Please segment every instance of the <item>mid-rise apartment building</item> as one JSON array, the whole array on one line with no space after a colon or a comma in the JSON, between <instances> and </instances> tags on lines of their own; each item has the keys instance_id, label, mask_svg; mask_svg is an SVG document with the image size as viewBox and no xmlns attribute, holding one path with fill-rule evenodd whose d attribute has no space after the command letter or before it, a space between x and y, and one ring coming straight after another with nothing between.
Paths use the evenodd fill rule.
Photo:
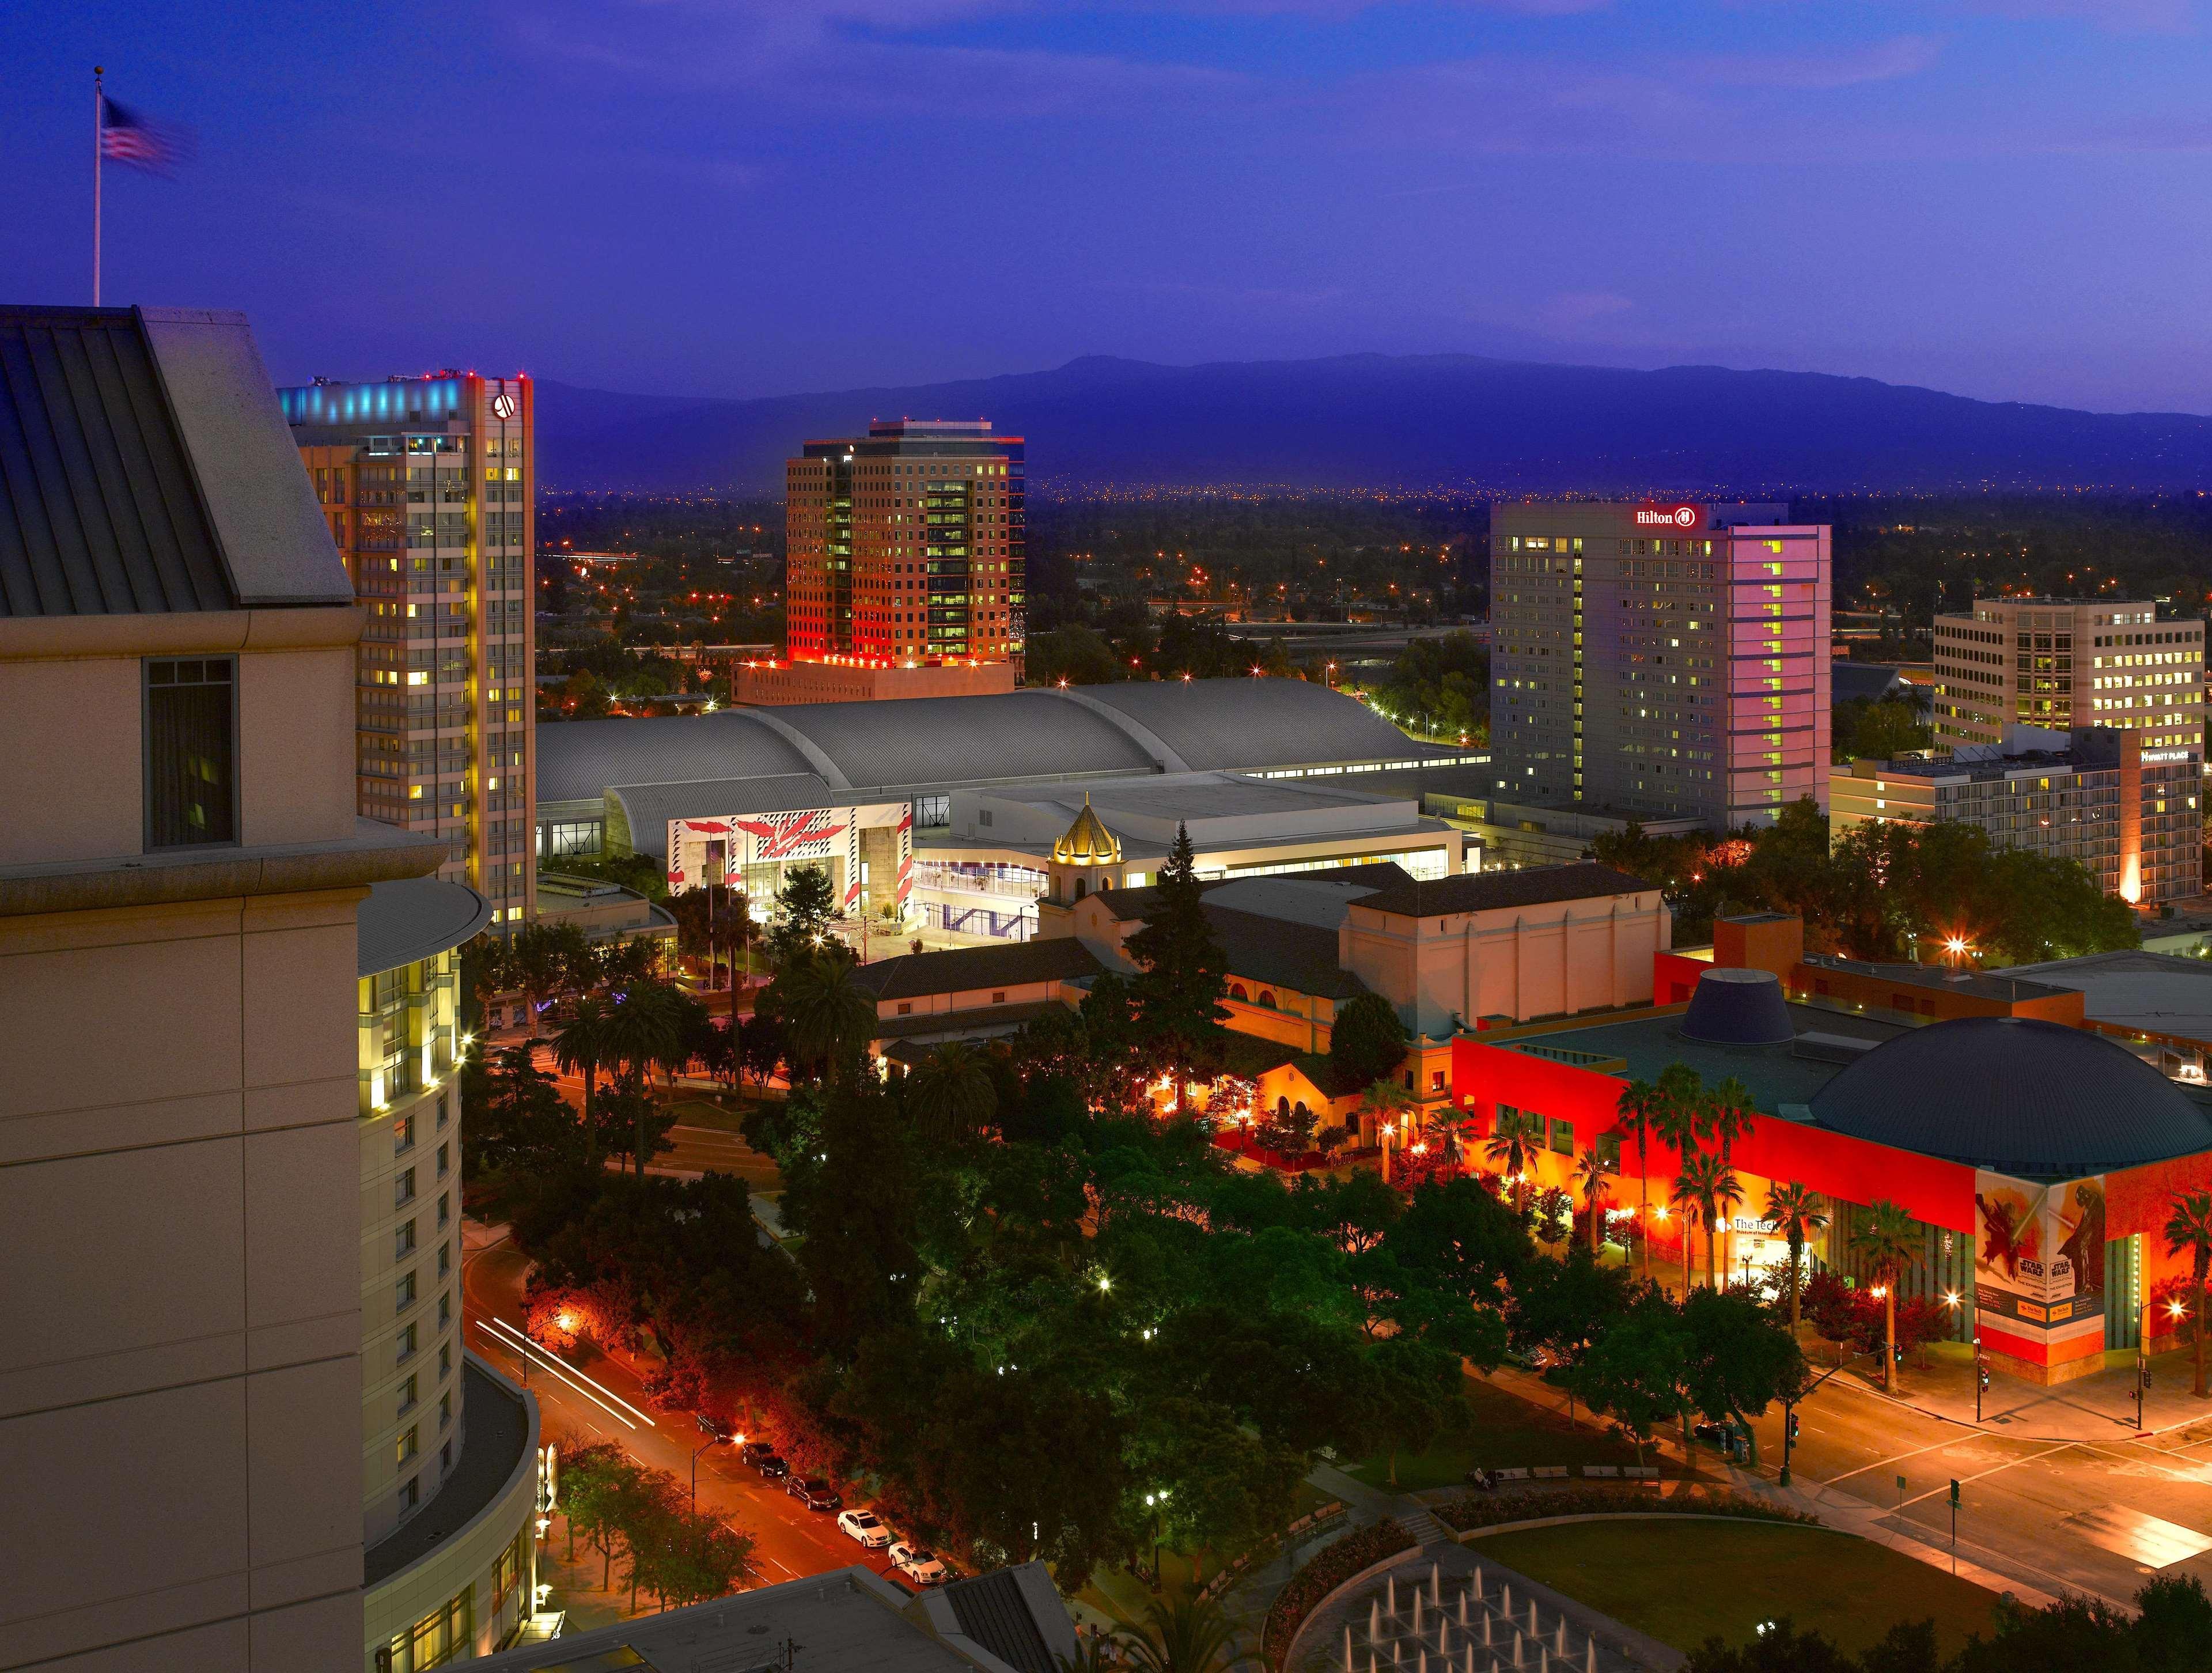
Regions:
<instances>
[{"instance_id":1,"label":"mid-rise apartment building","mask_svg":"<svg viewBox=\"0 0 2212 1673\"><path fill-rule=\"evenodd\" d=\"M1025 636L1024 477L1023 438L994 434L988 421L901 421L872 423L866 437L808 441L787 466L788 640L793 663L847 660L895 667L1021 662Z\"/></svg>"},{"instance_id":2,"label":"mid-rise apartment building","mask_svg":"<svg viewBox=\"0 0 2212 1673\"><path fill-rule=\"evenodd\" d=\"M532 380L448 370L360 384L326 380L278 392L334 541L370 617L359 649L356 684L358 808L366 817L446 839L453 855L440 876L475 886L491 903L495 927L515 924L534 911L533 809L535 761L533 531L534 409Z\"/></svg>"},{"instance_id":3,"label":"mid-rise apartment building","mask_svg":"<svg viewBox=\"0 0 2212 1673\"><path fill-rule=\"evenodd\" d=\"M2110 727L2141 732L2145 751L2191 751L2202 761L2205 751L2204 626L2203 620L2160 620L2151 601L2039 598L1977 599L1971 613L1937 615L1934 621L1934 732L1937 750L1999 743L2008 726L2021 723L2061 730L2085 727Z\"/></svg>"},{"instance_id":4,"label":"mid-rise apartment building","mask_svg":"<svg viewBox=\"0 0 2212 1673\"><path fill-rule=\"evenodd\" d=\"M1771 822L1784 806L1806 797L1826 807L1830 729L1830 528L1790 522L1784 506L1558 502L1498 506L1492 514L1492 742L1497 794L1515 801L1642 817L1698 818L1713 830Z\"/></svg>"},{"instance_id":5,"label":"mid-rise apartment building","mask_svg":"<svg viewBox=\"0 0 2212 1673\"><path fill-rule=\"evenodd\" d=\"M1938 758L1855 762L1832 779L1833 827L1838 833L1863 823L1959 821L1984 830L1996 846L2079 861L2097 876L2105 891L2146 909L2193 897L2202 889L2202 763L2193 750L2147 747L2141 732L2101 726L2062 733L2014 723L1998 744L1964 744Z\"/></svg>"}]
</instances>

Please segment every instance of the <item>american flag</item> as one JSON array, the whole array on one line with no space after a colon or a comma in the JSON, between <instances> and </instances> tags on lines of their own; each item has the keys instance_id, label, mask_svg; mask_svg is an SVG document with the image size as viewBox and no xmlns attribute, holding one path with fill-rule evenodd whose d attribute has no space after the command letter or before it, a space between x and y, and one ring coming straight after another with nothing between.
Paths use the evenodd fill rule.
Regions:
<instances>
[{"instance_id":1,"label":"american flag","mask_svg":"<svg viewBox=\"0 0 2212 1673\"><path fill-rule=\"evenodd\" d=\"M104 114L100 136L100 149L103 158L167 177L179 162L188 161L193 150L189 132L150 122L110 98L104 98Z\"/></svg>"}]
</instances>

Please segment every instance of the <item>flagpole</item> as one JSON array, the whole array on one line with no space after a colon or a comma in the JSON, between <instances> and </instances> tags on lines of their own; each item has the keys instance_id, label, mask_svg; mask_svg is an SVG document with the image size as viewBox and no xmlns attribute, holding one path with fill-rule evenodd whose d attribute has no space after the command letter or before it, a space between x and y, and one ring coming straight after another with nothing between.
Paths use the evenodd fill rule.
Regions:
<instances>
[{"instance_id":1,"label":"flagpole","mask_svg":"<svg viewBox=\"0 0 2212 1673\"><path fill-rule=\"evenodd\" d=\"M97 308L100 304L101 282L101 215L102 155L104 151L104 96L101 86L102 67L95 65L95 171L93 282L93 306Z\"/></svg>"}]
</instances>

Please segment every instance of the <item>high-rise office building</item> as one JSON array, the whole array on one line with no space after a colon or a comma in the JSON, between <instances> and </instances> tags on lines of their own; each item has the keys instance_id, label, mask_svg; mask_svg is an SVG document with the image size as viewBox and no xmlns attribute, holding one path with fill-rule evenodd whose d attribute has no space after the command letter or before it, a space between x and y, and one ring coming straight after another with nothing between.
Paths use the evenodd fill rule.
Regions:
<instances>
[{"instance_id":1,"label":"high-rise office building","mask_svg":"<svg viewBox=\"0 0 2212 1673\"><path fill-rule=\"evenodd\" d=\"M2171 759L2172 751L2193 751L2202 762L2205 748L2204 624L2202 620L2159 620L2154 604L2145 600L1977 598L1972 613L1937 615L1934 622L1934 730L1938 750L2001 742L2008 727L2022 723L2055 729L2104 726L2141 732L2146 762Z\"/></svg>"},{"instance_id":2,"label":"high-rise office building","mask_svg":"<svg viewBox=\"0 0 2212 1673\"><path fill-rule=\"evenodd\" d=\"M809 441L787 467L788 646L792 662L854 663L896 669L1010 663L1018 674L1025 636L1024 443L1020 437L994 435L988 421L897 421L872 423L866 437Z\"/></svg>"},{"instance_id":3,"label":"high-rise office building","mask_svg":"<svg viewBox=\"0 0 2212 1673\"><path fill-rule=\"evenodd\" d=\"M1644 817L1698 818L1714 830L1771 822L1783 806L1806 796L1826 808L1830 732L1830 529L1790 522L1784 505L1553 502L1498 506L1492 514L1492 736L1495 786L1501 800Z\"/></svg>"},{"instance_id":4,"label":"high-rise office building","mask_svg":"<svg viewBox=\"0 0 2212 1673\"><path fill-rule=\"evenodd\" d=\"M534 406L532 380L447 370L362 384L327 380L279 391L280 402L360 599L370 611L356 668L358 809L364 816L447 839L454 855L440 876L473 885L491 902L495 926L511 926L534 912L533 806L535 773L533 526Z\"/></svg>"}]
</instances>

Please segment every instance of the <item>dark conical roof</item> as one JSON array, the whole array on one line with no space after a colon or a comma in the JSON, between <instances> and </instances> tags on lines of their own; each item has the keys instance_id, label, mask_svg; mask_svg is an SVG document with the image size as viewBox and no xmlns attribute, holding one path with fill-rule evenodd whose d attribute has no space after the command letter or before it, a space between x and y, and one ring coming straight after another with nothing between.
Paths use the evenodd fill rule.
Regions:
<instances>
[{"instance_id":1,"label":"dark conical roof","mask_svg":"<svg viewBox=\"0 0 2212 1673\"><path fill-rule=\"evenodd\" d=\"M2110 1040L2086 1031L2033 1019L1987 1016L1939 1022L1900 1035L1865 1055L1820 1089L1812 1100L1813 1116L1823 1127L1890 1146L2026 1177L2064 1178L2141 1165L2212 1148L2212 1117L2159 1071Z\"/></svg>"},{"instance_id":2,"label":"dark conical roof","mask_svg":"<svg viewBox=\"0 0 2212 1673\"><path fill-rule=\"evenodd\" d=\"M1691 1040L1729 1046L1781 1045L1791 1043L1796 1035L1779 982L1773 972L1762 969L1717 968L1702 972L1680 1026L1682 1034Z\"/></svg>"}]
</instances>

